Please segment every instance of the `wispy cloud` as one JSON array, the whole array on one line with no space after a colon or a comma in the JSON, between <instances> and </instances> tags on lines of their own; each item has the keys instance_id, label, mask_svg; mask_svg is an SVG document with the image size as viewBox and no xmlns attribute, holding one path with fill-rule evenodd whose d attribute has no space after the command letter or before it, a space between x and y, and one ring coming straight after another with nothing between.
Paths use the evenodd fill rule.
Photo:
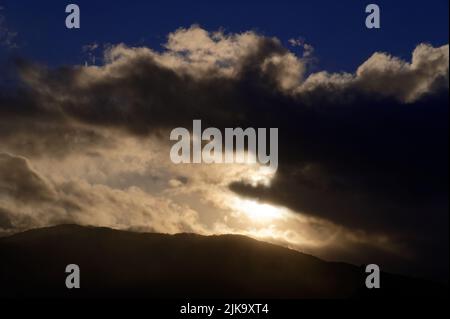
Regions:
<instances>
[{"instance_id":1,"label":"wispy cloud","mask_svg":"<svg viewBox=\"0 0 450 319\"><path fill-rule=\"evenodd\" d=\"M18 46L15 40L16 40L18 32L13 31L8 27L6 23L6 19L3 13L5 8L0 6L0 46L6 47L11 49L15 48L19 47Z\"/></svg>"},{"instance_id":2,"label":"wispy cloud","mask_svg":"<svg viewBox=\"0 0 450 319\"><path fill-rule=\"evenodd\" d=\"M97 49L100 47L98 43L94 42L82 46L82 53L86 56L87 60L85 62L86 65L89 64L95 65L96 63L97 58L96 53Z\"/></svg>"}]
</instances>

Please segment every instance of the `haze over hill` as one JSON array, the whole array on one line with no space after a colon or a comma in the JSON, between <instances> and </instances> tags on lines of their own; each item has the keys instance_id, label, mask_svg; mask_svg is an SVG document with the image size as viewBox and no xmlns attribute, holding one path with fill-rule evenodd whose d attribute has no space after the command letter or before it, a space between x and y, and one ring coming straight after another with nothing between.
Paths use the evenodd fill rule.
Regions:
<instances>
[{"instance_id":1,"label":"haze over hill","mask_svg":"<svg viewBox=\"0 0 450 319\"><path fill-rule=\"evenodd\" d=\"M369 290L364 286L365 277L364 268L348 264L327 262L293 250L235 235L212 236L206 237L193 234L170 235L151 233L138 233L72 225L64 225L33 230L0 239L0 297L141 297L174 298L325 298L428 296L443 296L448 292L446 287L420 280L383 273L381 277L381 289ZM68 290L65 286L67 264L78 264L81 270L81 289Z\"/></svg>"}]
</instances>

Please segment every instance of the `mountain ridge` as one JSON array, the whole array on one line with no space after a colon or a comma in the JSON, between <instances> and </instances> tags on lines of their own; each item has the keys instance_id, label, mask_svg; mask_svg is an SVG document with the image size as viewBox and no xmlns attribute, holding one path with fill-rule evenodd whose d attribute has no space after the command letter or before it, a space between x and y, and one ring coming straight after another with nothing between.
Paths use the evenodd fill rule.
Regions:
<instances>
[{"instance_id":1,"label":"mountain ridge","mask_svg":"<svg viewBox=\"0 0 450 319\"><path fill-rule=\"evenodd\" d=\"M419 279L385 273L381 275L381 289L366 289L364 268L341 262L329 262L291 249L260 241L241 235L219 235L205 236L189 233L177 234L141 233L111 229L104 227L82 226L70 224L30 230L0 239L0 286L4 287L0 293L2 298L36 297L54 297L58 298L95 297L194 298L347 298L413 296L444 296L448 290L446 286ZM68 290L65 286L65 267L69 264L78 264L81 271L81 289Z\"/></svg>"}]
</instances>

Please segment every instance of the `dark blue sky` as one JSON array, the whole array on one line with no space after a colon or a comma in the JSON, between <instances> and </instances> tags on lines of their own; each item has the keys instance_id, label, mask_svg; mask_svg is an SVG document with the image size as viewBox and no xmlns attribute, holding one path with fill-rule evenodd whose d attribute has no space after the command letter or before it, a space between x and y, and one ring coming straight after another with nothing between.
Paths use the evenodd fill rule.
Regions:
<instances>
[{"instance_id":1,"label":"dark blue sky","mask_svg":"<svg viewBox=\"0 0 450 319\"><path fill-rule=\"evenodd\" d=\"M85 59L80 51L83 45L94 42L101 43L117 43L122 42L132 45L146 45L158 50L165 41L166 35L180 27L187 27L196 23L209 30L215 30L222 28L229 32L239 32L249 30L255 30L262 34L279 37L284 43L290 38L301 37L314 46L316 55L319 60L319 68L331 71L352 71L362 62L375 51L386 51L409 60L413 48L420 42L428 42L434 45L448 44L448 0L408 1L404 0L388 1L375 0L369 1L346 0L340 1L254 1L152 1L122 0L112 1L102 0L46 1L0 0L0 4L9 29L19 33L15 40L21 48L14 50L0 49L0 56L18 55L52 65L71 63L82 63ZM365 28L365 6L370 2L380 4L382 30L369 30ZM65 6L70 3L77 3L81 9L81 30L69 30L65 28Z\"/></svg>"}]
</instances>

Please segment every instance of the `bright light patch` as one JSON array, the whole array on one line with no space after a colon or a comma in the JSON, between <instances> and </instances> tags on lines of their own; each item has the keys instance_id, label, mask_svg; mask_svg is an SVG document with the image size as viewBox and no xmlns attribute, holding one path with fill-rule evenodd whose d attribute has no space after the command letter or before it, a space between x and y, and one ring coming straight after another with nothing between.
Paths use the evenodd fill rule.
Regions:
<instances>
[{"instance_id":1,"label":"bright light patch","mask_svg":"<svg viewBox=\"0 0 450 319\"><path fill-rule=\"evenodd\" d=\"M263 204L253 200L241 199L235 199L233 207L239 212L242 213L247 217L253 222L258 223L265 223L280 219L286 218L286 213L285 209L267 204Z\"/></svg>"}]
</instances>

